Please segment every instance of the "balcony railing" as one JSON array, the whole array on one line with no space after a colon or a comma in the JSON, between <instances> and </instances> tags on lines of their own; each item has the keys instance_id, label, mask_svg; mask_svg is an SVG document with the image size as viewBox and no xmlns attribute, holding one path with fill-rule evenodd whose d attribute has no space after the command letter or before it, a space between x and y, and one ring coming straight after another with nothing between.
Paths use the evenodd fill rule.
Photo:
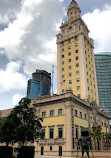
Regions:
<instances>
[{"instance_id":1,"label":"balcony railing","mask_svg":"<svg viewBox=\"0 0 111 158\"><path fill-rule=\"evenodd\" d=\"M65 138L55 138L57 139L51 138L53 139L41 139L39 140L39 144L60 144L65 143Z\"/></svg>"}]
</instances>

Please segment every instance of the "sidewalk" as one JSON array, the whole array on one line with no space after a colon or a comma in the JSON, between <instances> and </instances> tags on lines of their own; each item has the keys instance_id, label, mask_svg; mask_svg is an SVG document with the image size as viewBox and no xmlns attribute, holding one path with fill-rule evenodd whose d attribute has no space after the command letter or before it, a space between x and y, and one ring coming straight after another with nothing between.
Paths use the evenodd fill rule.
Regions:
<instances>
[{"instance_id":1,"label":"sidewalk","mask_svg":"<svg viewBox=\"0 0 111 158\"><path fill-rule=\"evenodd\" d=\"M35 156L35 158L60 158L60 156ZM62 157L61 155L61 158L73 158L71 157ZM72 157L75 158L77 157Z\"/></svg>"}]
</instances>

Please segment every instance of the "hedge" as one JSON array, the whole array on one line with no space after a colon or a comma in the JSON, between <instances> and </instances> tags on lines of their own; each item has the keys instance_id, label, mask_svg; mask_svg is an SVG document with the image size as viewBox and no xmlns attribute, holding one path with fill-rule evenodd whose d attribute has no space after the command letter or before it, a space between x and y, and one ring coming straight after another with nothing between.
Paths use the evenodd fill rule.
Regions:
<instances>
[{"instance_id":1,"label":"hedge","mask_svg":"<svg viewBox=\"0 0 111 158\"><path fill-rule=\"evenodd\" d=\"M0 146L0 158L13 158L13 148L12 147L4 146Z\"/></svg>"},{"instance_id":2,"label":"hedge","mask_svg":"<svg viewBox=\"0 0 111 158\"><path fill-rule=\"evenodd\" d=\"M35 147L33 146L20 146L22 147L18 148L18 151L17 158L34 158L35 152Z\"/></svg>"}]
</instances>

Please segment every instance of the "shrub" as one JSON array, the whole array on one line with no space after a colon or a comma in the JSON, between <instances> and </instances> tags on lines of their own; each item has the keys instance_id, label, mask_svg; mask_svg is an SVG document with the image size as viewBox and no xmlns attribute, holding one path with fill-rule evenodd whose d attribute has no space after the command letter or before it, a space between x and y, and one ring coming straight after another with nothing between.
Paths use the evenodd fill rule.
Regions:
<instances>
[{"instance_id":1,"label":"shrub","mask_svg":"<svg viewBox=\"0 0 111 158\"><path fill-rule=\"evenodd\" d=\"M18 151L17 158L34 158L35 152L35 147L33 146L20 146L22 147L18 148Z\"/></svg>"},{"instance_id":2,"label":"shrub","mask_svg":"<svg viewBox=\"0 0 111 158\"><path fill-rule=\"evenodd\" d=\"M0 146L0 158L13 158L13 148L12 147L4 146Z\"/></svg>"}]
</instances>

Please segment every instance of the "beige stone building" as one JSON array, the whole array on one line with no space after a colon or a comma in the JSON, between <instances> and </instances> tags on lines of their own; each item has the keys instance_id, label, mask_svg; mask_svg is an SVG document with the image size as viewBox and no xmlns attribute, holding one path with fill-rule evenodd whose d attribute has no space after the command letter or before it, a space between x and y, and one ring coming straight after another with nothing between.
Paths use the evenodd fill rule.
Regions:
<instances>
[{"instance_id":1,"label":"beige stone building","mask_svg":"<svg viewBox=\"0 0 111 158\"><path fill-rule=\"evenodd\" d=\"M84 128L89 128L90 131L93 127L99 126L101 127L101 131L103 134L108 133L109 133L109 119L107 115L98 109L96 104L94 103L87 102L75 96L71 90L67 90L64 94L56 95L51 96L51 95L33 99L31 101L31 106L33 106L34 107L36 111L36 115L40 117L43 117L42 129L44 134L43 138L41 139L36 140L34 144L35 146L35 153L36 155L55 156L60 156L58 155L67 156L75 156L77 153L77 144L78 140L81 136L81 129ZM0 111L0 117L5 117L14 109L7 109L9 110L4 110ZM99 144L100 144L100 150L104 150L104 142L102 139Z\"/></svg>"},{"instance_id":2,"label":"beige stone building","mask_svg":"<svg viewBox=\"0 0 111 158\"><path fill-rule=\"evenodd\" d=\"M99 126L101 127L101 131L104 135L109 132L109 119L106 113L100 111L97 105L99 105L96 78L95 66L93 48L94 48L92 39L90 39L88 35L89 31L86 25L82 19L80 15L81 11L76 2L72 1L69 6L67 14L68 14L68 21L62 23L60 27L62 33L57 35L57 91L58 95L52 95L40 97L31 100L31 105L35 108L37 116L43 117L43 123L42 123L44 135L42 139L38 139L35 143L36 155L57 156L61 155L64 156L75 156L77 153L77 144L78 140L81 136L81 128L89 128L90 131L94 127ZM0 117L4 117L8 115L11 110L5 111L0 111ZM100 145L100 150L104 150L104 142L101 138ZM107 158L108 153L106 153Z\"/></svg>"},{"instance_id":3,"label":"beige stone building","mask_svg":"<svg viewBox=\"0 0 111 158\"><path fill-rule=\"evenodd\" d=\"M87 26L82 19L80 15L81 11L76 1L72 1L69 6L67 14L68 16L68 21L62 23L60 27L61 31L62 32L57 35L57 93L59 94L64 93L66 89L72 88L74 95L75 95L83 99L87 99L91 102L92 101L96 101L97 105L99 105L98 94L96 76L95 68L94 53L93 49L94 49L93 41L89 36L89 31Z\"/></svg>"},{"instance_id":4,"label":"beige stone building","mask_svg":"<svg viewBox=\"0 0 111 158\"><path fill-rule=\"evenodd\" d=\"M38 140L35 144L36 148L36 155L55 156L60 156L58 155L67 156L73 156L76 154L77 148L77 144L78 140L81 136L81 129L84 128L89 128L89 130L96 126L101 126L101 132L105 134L109 132L109 119L106 114L98 110L97 105L94 103L86 102L83 100L74 95L71 90L67 90L66 93L58 95L49 96L38 98L32 100L31 104L35 107L37 116L43 117L43 121L42 125L43 127L44 135L43 139ZM104 143L102 139L100 142L100 150L104 150Z\"/></svg>"}]
</instances>

